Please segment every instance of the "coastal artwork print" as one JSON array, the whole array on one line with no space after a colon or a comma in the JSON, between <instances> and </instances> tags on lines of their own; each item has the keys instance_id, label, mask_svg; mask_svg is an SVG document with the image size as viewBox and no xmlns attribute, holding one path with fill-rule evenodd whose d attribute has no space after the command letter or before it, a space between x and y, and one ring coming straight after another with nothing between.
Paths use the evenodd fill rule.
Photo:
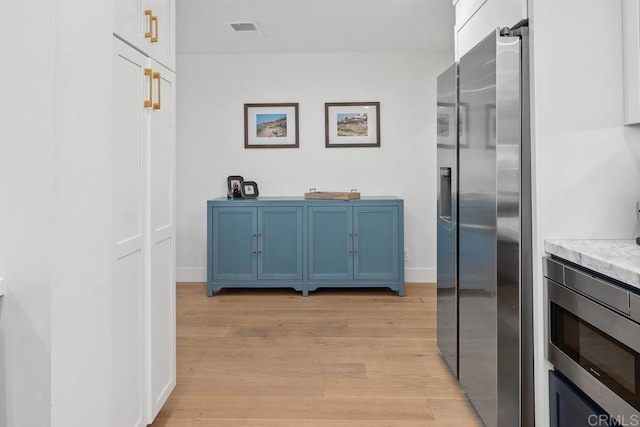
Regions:
<instances>
[{"instance_id":1,"label":"coastal artwork print","mask_svg":"<svg viewBox=\"0 0 640 427\"><path fill-rule=\"evenodd\" d=\"M365 113L337 113L337 134L339 137L362 136L368 136L368 115Z\"/></svg>"},{"instance_id":2,"label":"coastal artwork print","mask_svg":"<svg viewBox=\"0 0 640 427\"><path fill-rule=\"evenodd\" d=\"M282 103L278 104L244 104L245 148L299 148L298 121L298 103Z\"/></svg>"},{"instance_id":3,"label":"coastal artwork print","mask_svg":"<svg viewBox=\"0 0 640 427\"><path fill-rule=\"evenodd\" d=\"M354 102L352 103L325 103L325 147L380 147L380 102Z\"/></svg>"},{"instance_id":4,"label":"coastal artwork print","mask_svg":"<svg viewBox=\"0 0 640 427\"><path fill-rule=\"evenodd\" d=\"M256 114L256 137L261 138L272 138L287 137L287 114Z\"/></svg>"}]
</instances>

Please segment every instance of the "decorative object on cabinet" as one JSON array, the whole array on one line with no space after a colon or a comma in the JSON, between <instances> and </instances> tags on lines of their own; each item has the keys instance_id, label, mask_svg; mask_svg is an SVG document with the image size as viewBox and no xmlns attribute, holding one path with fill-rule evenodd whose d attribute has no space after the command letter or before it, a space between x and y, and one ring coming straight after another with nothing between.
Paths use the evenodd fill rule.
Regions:
<instances>
[{"instance_id":1,"label":"decorative object on cabinet","mask_svg":"<svg viewBox=\"0 0 640 427\"><path fill-rule=\"evenodd\" d=\"M318 191L314 188L310 188L308 193L305 193L304 198L307 199L330 200L349 200L360 199L360 194L357 189L353 189L349 192L334 192Z\"/></svg>"},{"instance_id":2,"label":"decorative object on cabinet","mask_svg":"<svg viewBox=\"0 0 640 427\"><path fill-rule=\"evenodd\" d=\"M629 125L640 123L640 0L623 0L623 42L624 52L625 116L625 124Z\"/></svg>"},{"instance_id":3,"label":"decorative object on cabinet","mask_svg":"<svg viewBox=\"0 0 640 427\"><path fill-rule=\"evenodd\" d=\"M227 183L228 188L227 199L235 199L242 198L241 185L244 180L242 176L227 176Z\"/></svg>"},{"instance_id":4,"label":"decorative object on cabinet","mask_svg":"<svg viewBox=\"0 0 640 427\"><path fill-rule=\"evenodd\" d=\"M298 148L299 144L298 103L275 103L273 104L244 104L244 120L245 148Z\"/></svg>"},{"instance_id":5,"label":"decorative object on cabinet","mask_svg":"<svg viewBox=\"0 0 640 427\"><path fill-rule=\"evenodd\" d=\"M320 287L358 288L363 287L386 287L398 292L399 297L404 295L404 254L403 199L371 197L358 200L307 200L300 198L263 198L235 203L225 198L209 200L207 206L207 296L213 296L219 289L232 287L253 288L289 287L302 292L304 296Z\"/></svg>"},{"instance_id":6,"label":"decorative object on cabinet","mask_svg":"<svg viewBox=\"0 0 640 427\"><path fill-rule=\"evenodd\" d=\"M438 103L437 108L437 146L442 147L455 147L456 141L457 128L455 115L456 113L455 104Z\"/></svg>"},{"instance_id":7,"label":"decorative object on cabinet","mask_svg":"<svg viewBox=\"0 0 640 427\"><path fill-rule=\"evenodd\" d=\"M325 103L325 147L380 147L380 102L348 102L346 103Z\"/></svg>"},{"instance_id":8,"label":"decorative object on cabinet","mask_svg":"<svg viewBox=\"0 0 640 427\"><path fill-rule=\"evenodd\" d=\"M240 185L242 197L246 199L254 199L258 197L259 193L257 183L253 181L243 181Z\"/></svg>"}]
</instances>

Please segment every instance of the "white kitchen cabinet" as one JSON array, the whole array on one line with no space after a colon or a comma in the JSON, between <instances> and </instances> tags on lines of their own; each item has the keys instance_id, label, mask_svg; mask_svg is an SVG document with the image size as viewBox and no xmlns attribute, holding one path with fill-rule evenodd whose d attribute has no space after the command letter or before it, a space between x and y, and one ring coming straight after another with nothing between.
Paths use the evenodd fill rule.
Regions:
<instances>
[{"instance_id":1,"label":"white kitchen cabinet","mask_svg":"<svg viewBox=\"0 0 640 427\"><path fill-rule=\"evenodd\" d=\"M11 2L4 4L0 30L4 40L17 39L2 46L5 59L0 71L8 100L2 109L0 131L1 191L8 201L0 212L3 226L0 242L1 271L11 286L2 300L6 343L6 378L0 377L0 390L5 390L6 406L0 403L0 425L19 426L81 426L110 427L147 426L175 384L175 327L174 270L175 234L173 208L173 144L174 102L173 73L149 58L172 66L172 62L152 48L140 49L114 29L112 0L84 2L40 0L33 2ZM167 33L168 57L174 56L173 2L164 3L171 13L168 26L157 11L160 42ZM148 95L149 85L144 69L161 72L159 78L150 82L155 93L158 84L163 91L161 100L155 95L150 109L140 104ZM139 8L159 9L151 2ZM117 2L118 11L129 2ZM153 110L153 104L160 102L160 110Z\"/></svg>"},{"instance_id":2,"label":"white kitchen cabinet","mask_svg":"<svg viewBox=\"0 0 640 427\"><path fill-rule=\"evenodd\" d=\"M148 137L140 130L148 124L148 116L139 100L147 92L142 77L148 58L121 42L114 40L112 141L113 193L114 280L111 294L112 308L112 421L112 426L136 427L145 425L144 390L144 324L145 312L144 299L146 276L144 261L146 254L144 238L145 217L143 196L144 190L145 163L143 159L147 157Z\"/></svg>"},{"instance_id":3,"label":"white kitchen cabinet","mask_svg":"<svg viewBox=\"0 0 640 427\"><path fill-rule=\"evenodd\" d=\"M175 188L175 74L151 59L151 62L158 98L154 98L152 110L148 110L150 116L149 137L149 177L148 181L149 201L149 263L150 271L148 301L150 305L148 329L150 384L150 421L156 416L176 385L176 276L175 267L176 263ZM156 77L157 72L161 73Z\"/></svg>"},{"instance_id":4,"label":"white kitchen cabinet","mask_svg":"<svg viewBox=\"0 0 640 427\"><path fill-rule=\"evenodd\" d=\"M176 368L175 323L175 110L174 73L120 40L114 38L113 61L113 108L112 125L114 282L111 295L113 310L112 341L113 374L112 401L113 425L124 427L145 426L153 420L175 386Z\"/></svg>"},{"instance_id":5,"label":"white kitchen cabinet","mask_svg":"<svg viewBox=\"0 0 640 427\"><path fill-rule=\"evenodd\" d=\"M114 34L126 41L170 69L175 71L175 0L113 0L114 12Z\"/></svg>"},{"instance_id":6,"label":"white kitchen cabinet","mask_svg":"<svg viewBox=\"0 0 640 427\"><path fill-rule=\"evenodd\" d=\"M528 17L528 0L454 0L456 20L455 28L456 61L496 28L511 27Z\"/></svg>"}]
</instances>

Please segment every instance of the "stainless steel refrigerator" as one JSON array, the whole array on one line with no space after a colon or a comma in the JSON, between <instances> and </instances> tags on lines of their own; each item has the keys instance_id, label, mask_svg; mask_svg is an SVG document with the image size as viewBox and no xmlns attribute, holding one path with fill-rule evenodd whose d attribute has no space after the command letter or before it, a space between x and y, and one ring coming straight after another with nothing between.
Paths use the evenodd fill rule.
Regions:
<instances>
[{"instance_id":1,"label":"stainless steel refrigerator","mask_svg":"<svg viewBox=\"0 0 640 427\"><path fill-rule=\"evenodd\" d=\"M531 157L529 115L528 28L495 30L438 78L438 198L437 253L438 343L442 356L456 376L479 415L488 427L533 426L533 366L531 202Z\"/></svg>"}]
</instances>

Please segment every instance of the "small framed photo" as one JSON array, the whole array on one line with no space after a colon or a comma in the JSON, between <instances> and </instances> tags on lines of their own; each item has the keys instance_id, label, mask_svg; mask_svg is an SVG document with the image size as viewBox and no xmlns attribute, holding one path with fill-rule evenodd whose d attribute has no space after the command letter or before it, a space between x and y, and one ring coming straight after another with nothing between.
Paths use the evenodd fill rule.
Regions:
<instances>
[{"instance_id":1,"label":"small framed photo","mask_svg":"<svg viewBox=\"0 0 640 427\"><path fill-rule=\"evenodd\" d=\"M241 185L244 180L242 176L228 176L227 179L228 189L228 193L227 197L231 199L242 198L241 189Z\"/></svg>"},{"instance_id":2,"label":"small framed photo","mask_svg":"<svg viewBox=\"0 0 640 427\"><path fill-rule=\"evenodd\" d=\"M325 103L325 131L326 147L380 147L380 102L354 102L352 103Z\"/></svg>"},{"instance_id":3,"label":"small framed photo","mask_svg":"<svg viewBox=\"0 0 640 427\"><path fill-rule=\"evenodd\" d=\"M442 147L450 147L455 148L456 144L457 126L457 121L455 104L450 104L438 103L437 110L437 146Z\"/></svg>"},{"instance_id":4,"label":"small framed photo","mask_svg":"<svg viewBox=\"0 0 640 427\"><path fill-rule=\"evenodd\" d=\"M241 184L241 193L243 198L251 199L256 198L260 195L259 194L257 183L253 181L243 181Z\"/></svg>"},{"instance_id":5,"label":"small framed photo","mask_svg":"<svg viewBox=\"0 0 640 427\"><path fill-rule=\"evenodd\" d=\"M280 103L278 104L244 104L244 118L245 148L299 148L298 103Z\"/></svg>"}]
</instances>

